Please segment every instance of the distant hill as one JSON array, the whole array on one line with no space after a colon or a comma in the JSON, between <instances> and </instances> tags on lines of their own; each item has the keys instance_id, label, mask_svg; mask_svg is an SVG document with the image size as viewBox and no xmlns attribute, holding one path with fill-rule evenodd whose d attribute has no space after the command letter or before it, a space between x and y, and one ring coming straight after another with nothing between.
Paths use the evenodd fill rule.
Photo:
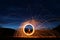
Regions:
<instances>
[{"instance_id":1,"label":"distant hill","mask_svg":"<svg viewBox=\"0 0 60 40\"><path fill-rule=\"evenodd\" d=\"M14 29L6 28L0 28L0 37L12 37L14 35L15 31Z\"/></svg>"},{"instance_id":2,"label":"distant hill","mask_svg":"<svg viewBox=\"0 0 60 40\"><path fill-rule=\"evenodd\" d=\"M52 30L54 30L58 31L60 34L60 25L57 26L57 27Z\"/></svg>"},{"instance_id":3,"label":"distant hill","mask_svg":"<svg viewBox=\"0 0 60 40\"><path fill-rule=\"evenodd\" d=\"M52 37L54 36L55 37L55 36L60 36L60 34L58 32L60 32L59 30L60 30L60 25L55 28L53 30L36 30L35 33L33 34L33 36L40 36L42 38L42 35L43 37L46 37L46 36L52 36ZM10 29L10 28L0 28L0 38L2 38L2 37L13 37L15 33L16 30L13 29ZM21 30L18 31L18 33L16 33L17 35L21 36L22 34L24 35ZM56 31L54 31L55 29ZM58 32L57 31L58 31Z\"/></svg>"}]
</instances>

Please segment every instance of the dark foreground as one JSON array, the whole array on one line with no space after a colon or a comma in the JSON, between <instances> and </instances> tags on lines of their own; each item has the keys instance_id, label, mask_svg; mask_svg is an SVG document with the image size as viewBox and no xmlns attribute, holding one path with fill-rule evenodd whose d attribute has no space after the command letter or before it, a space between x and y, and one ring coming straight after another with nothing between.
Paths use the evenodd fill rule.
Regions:
<instances>
[{"instance_id":1,"label":"dark foreground","mask_svg":"<svg viewBox=\"0 0 60 40\"><path fill-rule=\"evenodd\" d=\"M7 40L12 39L24 39L24 37L20 37L22 38L18 37L13 37L16 31L17 30L6 28L0 28L0 39L9 39ZM38 33L44 36L43 38L60 38L60 31L59 30L60 26L56 27L58 28L53 29L53 31L43 31L41 32L40 30L41 33ZM47 33L50 33L53 35L55 36L52 36L49 34ZM48 35L49 35L51 36L47 36ZM41 38L43 37L38 37ZM29 39L28 37L27 39ZM34 39L33 37L32 39ZM55 30L57 31L54 31ZM52 33L52 32L53 32L54 33ZM25 37L25 39L26 39L26 38ZM39 32L39 31L38 31L38 32Z\"/></svg>"}]
</instances>

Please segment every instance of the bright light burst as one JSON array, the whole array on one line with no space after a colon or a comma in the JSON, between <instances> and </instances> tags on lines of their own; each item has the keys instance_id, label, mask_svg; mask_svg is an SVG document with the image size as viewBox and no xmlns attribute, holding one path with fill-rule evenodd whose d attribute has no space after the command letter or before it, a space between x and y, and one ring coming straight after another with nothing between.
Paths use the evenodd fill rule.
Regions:
<instances>
[{"instance_id":1,"label":"bright light burst","mask_svg":"<svg viewBox=\"0 0 60 40\"><path fill-rule=\"evenodd\" d=\"M23 28L23 32L27 35L32 35L33 34L35 30L34 31L34 26L31 24L30 23L26 24ZM33 32L29 34L24 31L26 30L24 30L27 25L31 25L33 28Z\"/></svg>"},{"instance_id":2,"label":"bright light burst","mask_svg":"<svg viewBox=\"0 0 60 40\"><path fill-rule=\"evenodd\" d=\"M39 37L44 38L44 36L45 35L49 34L52 35L54 36L50 36L51 37L57 37L55 36L54 35L56 34L53 34L54 31L47 30L43 30L45 28L47 27L45 27L40 25L40 21L33 19L29 20L28 20L22 23L20 27L20 29L19 27L17 31L14 36L14 37L25 38L41 38ZM31 25L33 28L33 32L29 34L25 33L24 29L27 25ZM38 30L38 28L41 29L42 29L42 30ZM49 36L45 36L46 37L47 37ZM47 34L45 34L45 33L46 33ZM51 32L52 32L52 33L51 33Z\"/></svg>"}]
</instances>

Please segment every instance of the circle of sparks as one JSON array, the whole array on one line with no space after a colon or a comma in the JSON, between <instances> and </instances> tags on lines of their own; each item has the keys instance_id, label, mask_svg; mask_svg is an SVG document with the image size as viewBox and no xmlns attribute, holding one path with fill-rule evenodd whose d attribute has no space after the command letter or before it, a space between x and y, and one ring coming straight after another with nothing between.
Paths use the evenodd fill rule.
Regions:
<instances>
[{"instance_id":1,"label":"circle of sparks","mask_svg":"<svg viewBox=\"0 0 60 40\"><path fill-rule=\"evenodd\" d=\"M27 35L32 35L34 32L34 26L31 24L26 24L23 28L23 32ZM32 33L29 34L24 31L26 30L24 30L27 25L31 25L33 29Z\"/></svg>"}]
</instances>

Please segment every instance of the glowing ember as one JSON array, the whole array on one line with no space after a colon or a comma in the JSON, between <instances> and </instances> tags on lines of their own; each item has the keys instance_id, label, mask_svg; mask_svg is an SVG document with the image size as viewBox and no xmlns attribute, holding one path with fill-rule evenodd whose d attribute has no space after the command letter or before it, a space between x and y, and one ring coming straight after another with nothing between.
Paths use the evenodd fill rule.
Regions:
<instances>
[{"instance_id":1,"label":"glowing ember","mask_svg":"<svg viewBox=\"0 0 60 40\"><path fill-rule=\"evenodd\" d=\"M23 31L26 35L32 35L34 32L34 26L31 24L27 24L23 27ZM27 26L27 30L25 30L24 29L26 29ZM29 29L29 27L30 27L30 28Z\"/></svg>"},{"instance_id":2,"label":"glowing ember","mask_svg":"<svg viewBox=\"0 0 60 40\"><path fill-rule=\"evenodd\" d=\"M44 29L41 30L35 29L38 28L40 29L41 27L44 28L42 27L46 28L43 26L41 26L37 24L41 23L36 20L32 19L33 20L28 20L22 23L20 27L20 29L19 27L17 31L14 35L14 37L25 38L53 38L51 37L56 38L56 36L54 35L58 34L59 35L56 31L50 30L42 30Z\"/></svg>"},{"instance_id":3,"label":"glowing ember","mask_svg":"<svg viewBox=\"0 0 60 40\"><path fill-rule=\"evenodd\" d=\"M13 36L17 37L15 36L20 37L29 37L29 38L34 35L36 35L35 32L36 28L39 28L37 27L36 27L39 22L33 19L32 20L28 20L22 23L20 27L20 29L19 27L15 35ZM26 28L27 28L27 29L26 30Z\"/></svg>"}]
</instances>

